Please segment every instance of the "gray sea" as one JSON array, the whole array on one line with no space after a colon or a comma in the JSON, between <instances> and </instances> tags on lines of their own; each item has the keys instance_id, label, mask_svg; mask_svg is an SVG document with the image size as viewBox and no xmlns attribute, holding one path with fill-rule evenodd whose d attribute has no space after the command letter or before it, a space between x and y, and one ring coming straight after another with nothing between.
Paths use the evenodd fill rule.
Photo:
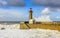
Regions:
<instances>
[{"instance_id":1,"label":"gray sea","mask_svg":"<svg viewBox=\"0 0 60 38\"><path fill-rule=\"evenodd\" d=\"M0 29L19 29L20 27L20 21L0 21Z\"/></svg>"},{"instance_id":2,"label":"gray sea","mask_svg":"<svg viewBox=\"0 0 60 38\"><path fill-rule=\"evenodd\" d=\"M20 21L0 21L0 30L1 28L0 33L0 38L60 38L60 31L56 30L43 29L29 29L25 30L23 29L19 29L20 27L20 23L19 25Z\"/></svg>"}]
</instances>

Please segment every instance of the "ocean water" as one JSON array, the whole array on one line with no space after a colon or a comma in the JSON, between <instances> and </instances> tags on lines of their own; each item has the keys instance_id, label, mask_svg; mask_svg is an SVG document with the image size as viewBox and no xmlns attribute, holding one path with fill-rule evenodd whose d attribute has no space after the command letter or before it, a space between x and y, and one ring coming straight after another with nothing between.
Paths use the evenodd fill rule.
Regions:
<instances>
[{"instance_id":1,"label":"ocean water","mask_svg":"<svg viewBox=\"0 0 60 38\"><path fill-rule=\"evenodd\" d=\"M0 22L0 38L60 38L60 31L56 30L43 29L20 29L20 25L19 22Z\"/></svg>"},{"instance_id":2,"label":"ocean water","mask_svg":"<svg viewBox=\"0 0 60 38\"><path fill-rule=\"evenodd\" d=\"M46 29L48 30L44 29L30 29L26 30L16 29L6 29L4 30L0 30L0 38L60 38L60 31L54 30L50 30Z\"/></svg>"},{"instance_id":3,"label":"ocean water","mask_svg":"<svg viewBox=\"0 0 60 38\"><path fill-rule=\"evenodd\" d=\"M0 29L19 29L20 27L20 26L19 22L15 21L1 21L0 24Z\"/></svg>"}]
</instances>

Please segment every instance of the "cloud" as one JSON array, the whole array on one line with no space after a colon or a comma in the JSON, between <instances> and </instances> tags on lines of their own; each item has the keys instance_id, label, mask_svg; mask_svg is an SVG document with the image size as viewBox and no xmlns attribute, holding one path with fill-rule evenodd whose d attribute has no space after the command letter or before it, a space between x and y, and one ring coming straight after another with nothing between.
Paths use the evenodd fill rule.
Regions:
<instances>
[{"instance_id":1,"label":"cloud","mask_svg":"<svg viewBox=\"0 0 60 38\"><path fill-rule=\"evenodd\" d=\"M57 19L60 19L60 16L56 16Z\"/></svg>"},{"instance_id":2,"label":"cloud","mask_svg":"<svg viewBox=\"0 0 60 38\"><path fill-rule=\"evenodd\" d=\"M0 8L0 21L4 21L2 20L6 21L9 20L7 21L12 20L14 21L19 20L19 21L26 20L28 16L29 15L24 14L23 11L11 9L6 9ZM24 15L25 15L25 16L24 17Z\"/></svg>"},{"instance_id":3,"label":"cloud","mask_svg":"<svg viewBox=\"0 0 60 38\"><path fill-rule=\"evenodd\" d=\"M7 2L2 0L0 0L0 5L7 5Z\"/></svg>"},{"instance_id":4,"label":"cloud","mask_svg":"<svg viewBox=\"0 0 60 38\"><path fill-rule=\"evenodd\" d=\"M6 16L10 17L8 16L13 16L17 18L17 16L20 16L21 15L21 11L14 10L10 9L6 9L0 8L0 15L6 17Z\"/></svg>"},{"instance_id":5,"label":"cloud","mask_svg":"<svg viewBox=\"0 0 60 38\"><path fill-rule=\"evenodd\" d=\"M43 15L37 18L35 18L36 21L41 22L51 22L52 20L51 21L50 16L45 15L43 16Z\"/></svg>"},{"instance_id":6,"label":"cloud","mask_svg":"<svg viewBox=\"0 0 60 38\"><path fill-rule=\"evenodd\" d=\"M50 13L50 9L49 8L45 8L45 9L41 11L41 14L49 14Z\"/></svg>"},{"instance_id":7,"label":"cloud","mask_svg":"<svg viewBox=\"0 0 60 38\"><path fill-rule=\"evenodd\" d=\"M42 14L37 18L34 19L37 21L43 22L54 21L60 21L60 14L59 16L60 12L60 8L57 8L48 7L44 8L40 13Z\"/></svg>"},{"instance_id":8,"label":"cloud","mask_svg":"<svg viewBox=\"0 0 60 38\"><path fill-rule=\"evenodd\" d=\"M4 5L15 6L24 6L25 5L24 0L0 0L0 5Z\"/></svg>"},{"instance_id":9,"label":"cloud","mask_svg":"<svg viewBox=\"0 0 60 38\"><path fill-rule=\"evenodd\" d=\"M4 17L4 15L0 15L0 18Z\"/></svg>"},{"instance_id":10,"label":"cloud","mask_svg":"<svg viewBox=\"0 0 60 38\"><path fill-rule=\"evenodd\" d=\"M7 0L7 4L13 6L24 6L24 0Z\"/></svg>"},{"instance_id":11,"label":"cloud","mask_svg":"<svg viewBox=\"0 0 60 38\"><path fill-rule=\"evenodd\" d=\"M49 14L53 12L57 12L55 13L60 12L60 8L58 7L46 7L40 12L43 14Z\"/></svg>"},{"instance_id":12,"label":"cloud","mask_svg":"<svg viewBox=\"0 0 60 38\"><path fill-rule=\"evenodd\" d=\"M31 0L32 2L33 3L39 5L50 6L60 7L60 0Z\"/></svg>"},{"instance_id":13,"label":"cloud","mask_svg":"<svg viewBox=\"0 0 60 38\"><path fill-rule=\"evenodd\" d=\"M42 15L37 18L35 18L36 21L41 22L52 22L52 20L51 20L49 15L47 15L51 13L51 9L48 7L47 7L40 12L41 14Z\"/></svg>"}]
</instances>

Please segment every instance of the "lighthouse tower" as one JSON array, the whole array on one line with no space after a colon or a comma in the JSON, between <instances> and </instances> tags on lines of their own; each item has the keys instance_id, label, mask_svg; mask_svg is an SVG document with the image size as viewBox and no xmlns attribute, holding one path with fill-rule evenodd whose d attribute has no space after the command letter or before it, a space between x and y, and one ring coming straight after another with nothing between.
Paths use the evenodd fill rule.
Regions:
<instances>
[{"instance_id":1,"label":"lighthouse tower","mask_svg":"<svg viewBox=\"0 0 60 38\"><path fill-rule=\"evenodd\" d=\"M32 8L30 8L29 13L29 19L30 21L33 17L32 16L32 12L33 14Z\"/></svg>"},{"instance_id":2,"label":"lighthouse tower","mask_svg":"<svg viewBox=\"0 0 60 38\"><path fill-rule=\"evenodd\" d=\"M31 16L33 16L32 12L33 14L32 8L30 8L29 13L29 24L33 24L33 17Z\"/></svg>"}]
</instances>

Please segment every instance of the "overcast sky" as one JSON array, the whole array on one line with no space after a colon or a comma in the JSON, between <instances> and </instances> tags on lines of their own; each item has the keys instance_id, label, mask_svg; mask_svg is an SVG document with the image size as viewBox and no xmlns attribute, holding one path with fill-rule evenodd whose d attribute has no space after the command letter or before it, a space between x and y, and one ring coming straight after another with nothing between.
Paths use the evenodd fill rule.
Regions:
<instances>
[{"instance_id":1,"label":"overcast sky","mask_svg":"<svg viewBox=\"0 0 60 38\"><path fill-rule=\"evenodd\" d=\"M29 20L29 8L31 7L33 11L33 18L38 21L60 21L60 0L0 0L0 21L25 21Z\"/></svg>"}]
</instances>

